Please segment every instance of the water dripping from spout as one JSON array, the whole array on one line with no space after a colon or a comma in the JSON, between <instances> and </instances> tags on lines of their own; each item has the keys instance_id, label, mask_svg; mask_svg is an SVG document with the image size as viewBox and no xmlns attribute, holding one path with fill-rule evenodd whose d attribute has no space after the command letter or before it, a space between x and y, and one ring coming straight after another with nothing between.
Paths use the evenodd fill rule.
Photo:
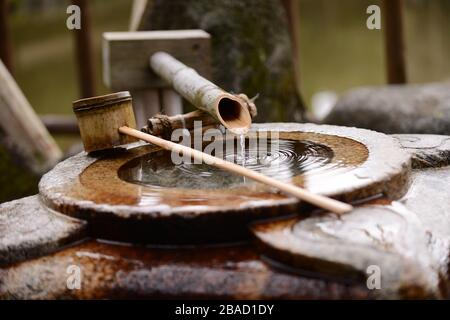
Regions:
<instances>
[{"instance_id":1,"label":"water dripping from spout","mask_svg":"<svg viewBox=\"0 0 450 320\"><path fill-rule=\"evenodd\" d=\"M240 134L240 150L241 166L245 168L246 157L245 146L245 136L242 134ZM244 175L243 180L245 184L246 182L246 178Z\"/></svg>"}]
</instances>

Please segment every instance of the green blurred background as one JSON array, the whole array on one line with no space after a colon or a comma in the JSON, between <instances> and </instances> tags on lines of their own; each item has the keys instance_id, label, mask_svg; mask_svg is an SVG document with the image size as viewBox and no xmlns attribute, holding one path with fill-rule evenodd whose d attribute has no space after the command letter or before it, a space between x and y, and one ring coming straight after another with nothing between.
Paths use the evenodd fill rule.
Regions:
<instances>
[{"instance_id":1,"label":"green blurred background","mask_svg":"<svg viewBox=\"0 0 450 320\"><path fill-rule=\"evenodd\" d=\"M299 27L301 90L308 106L313 93L324 90L333 90L339 93L356 86L380 84L385 83L385 74L382 31L366 29L366 8L371 4L381 4L378 0L299 0ZM72 33L65 27L67 1L25 0L16 0L12 20L12 32L15 57L15 78L38 113L54 113L71 114L71 101L78 98L76 66L74 55ZM408 81L413 82L424 82L450 79L450 0L405 0L405 28L408 70ZM132 0L91 0L94 35L97 89L99 94L108 91L101 83L101 33L106 31L128 30Z\"/></svg>"}]
</instances>

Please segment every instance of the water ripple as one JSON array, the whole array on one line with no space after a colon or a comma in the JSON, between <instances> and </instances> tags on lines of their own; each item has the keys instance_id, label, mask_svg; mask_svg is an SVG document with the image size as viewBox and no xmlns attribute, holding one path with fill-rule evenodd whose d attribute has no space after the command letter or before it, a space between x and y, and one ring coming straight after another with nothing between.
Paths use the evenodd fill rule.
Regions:
<instances>
[{"instance_id":1,"label":"water ripple","mask_svg":"<svg viewBox=\"0 0 450 320\"><path fill-rule=\"evenodd\" d=\"M262 146L258 146L247 139L245 149L245 158L242 154L238 141L232 150L224 151L222 156L225 160L243 165L247 168L284 181L289 181L294 177L304 173L328 171L336 166L329 164L333 158L333 151L327 146L307 141L278 140L270 141ZM253 182L246 180L242 177L217 168L203 164L183 163L178 165L172 164L170 151L160 151L142 156L127 163L118 171L121 179L133 183L152 187L202 189L234 187Z\"/></svg>"}]
</instances>

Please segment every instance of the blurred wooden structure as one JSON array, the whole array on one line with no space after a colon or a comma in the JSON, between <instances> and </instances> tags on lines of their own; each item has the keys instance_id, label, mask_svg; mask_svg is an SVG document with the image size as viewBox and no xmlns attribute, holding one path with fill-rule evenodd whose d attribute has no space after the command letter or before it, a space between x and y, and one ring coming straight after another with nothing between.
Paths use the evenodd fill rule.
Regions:
<instances>
[{"instance_id":1,"label":"blurred wooden structure","mask_svg":"<svg viewBox=\"0 0 450 320\"><path fill-rule=\"evenodd\" d=\"M72 3L79 6L81 10L82 29L78 30L74 30L75 36L75 46L80 93L80 97L88 97L96 95L95 86L95 78L93 57L92 48L92 41L91 14L89 6L89 1L83 0L73 0ZM14 69L13 62L13 51L11 41L11 35L8 15L10 0L0 0L0 59L12 75ZM51 134L78 134L79 132L77 123L75 117L62 115L45 115L40 118Z\"/></svg>"},{"instance_id":2,"label":"blurred wooden structure","mask_svg":"<svg viewBox=\"0 0 450 320\"><path fill-rule=\"evenodd\" d=\"M116 91L131 89L158 89L171 88L165 81L150 69L149 64L149 60L152 55L159 51L165 51L191 67L205 77L211 77L210 58L210 35L202 30L166 30L160 31L120 32L107 32L103 33L103 79L105 83L111 90Z\"/></svg>"},{"instance_id":3,"label":"blurred wooden structure","mask_svg":"<svg viewBox=\"0 0 450 320\"><path fill-rule=\"evenodd\" d=\"M407 82L405 54L403 29L402 0L383 0L383 12L384 30L387 76L387 80L389 84L403 84Z\"/></svg>"},{"instance_id":4,"label":"blurred wooden structure","mask_svg":"<svg viewBox=\"0 0 450 320\"><path fill-rule=\"evenodd\" d=\"M387 83L392 84L405 84L407 81L405 50L403 26L403 0L382 0L382 21L384 21L383 31L384 35L384 45L386 61L386 65ZM300 56L299 39L299 14L298 1L294 0L280 0L283 4L289 21L294 59L294 63L296 68L298 85L300 85L300 68L298 60Z\"/></svg>"},{"instance_id":5,"label":"blurred wooden structure","mask_svg":"<svg viewBox=\"0 0 450 320\"><path fill-rule=\"evenodd\" d=\"M77 30L73 30L75 37L75 46L78 68L78 73L80 92L80 97L83 98L91 97L96 95L95 88L94 61L93 63L93 51L91 23L91 14L90 5L88 0L72 0L72 3L80 7L81 17L81 29Z\"/></svg>"},{"instance_id":6,"label":"blurred wooden structure","mask_svg":"<svg viewBox=\"0 0 450 320\"><path fill-rule=\"evenodd\" d=\"M10 4L8 0L0 0L0 58L11 73L13 73L13 59L11 39L10 32L8 12L9 10L9 4Z\"/></svg>"},{"instance_id":7,"label":"blurred wooden structure","mask_svg":"<svg viewBox=\"0 0 450 320\"><path fill-rule=\"evenodd\" d=\"M403 23L402 15L403 13L403 0L382 0L382 9L381 13L383 24L384 43L386 62L387 83L392 84L402 84L407 82L405 53L404 46ZM295 65L297 86L300 87L301 75L299 59L301 54L299 44L299 29L300 25L298 0L280 0L285 10L289 25L289 29L291 37L293 61ZM130 27L138 29L143 27L142 17L147 16L153 4L151 1L143 0L134 0Z\"/></svg>"},{"instance_id":8,"label":"blurred wooden structure","mask_svg":"<svg viewBox=\"0 0 450 320\"><path fill-rule=\"evenodd\" d=\"M20 162L32 172L39 175L45 172L61 160L62 156L61 151L36 114L24 95L2 62L0 62L0 125L2 144L6 146L11 153L18 157Z\"/></svg>"},{"instance_id":9,"label":"blurred wooden structure","mask_svg":"<svg viewBox=\"0 0 450 320\"><path fill-rule=\"evenodd\" d=\"M79 130L77 122L75 117L71 115L50 114L46 114L39 117L49 132L53 134L79 134Z\"/></svg>"},{"instance_id":10,"label":"blurred wooden structure","mask_svg":"<svg viewBox=\"0 0 450 320\"><path fill-rule=\"evenodd\" d=\"M138 127L142 127L146 125L147 119L159 113L162 113L170 116L183 113L183 103L181 97L173 90L169 88L163 88L159 89L151 88L136 88L130 87L134 102L133 104ZM134 0L133 2L130 20L129 31L136 31L141 30L141 20L148 4L148 0Z\"/></svg>"},{"instance_id":11,"label":"blurred wooden structure","mask_svg":"<svg viewBox=\"0 0 450 320\"><path fill-rule=\"evenodd\" d=\"M386 67L387 73L387 82L401 84L407 82L402 12L402 0L383 0L382 19L384 23L383 29L385 40ZM78 5L81 9L81 15L82 29L74 31L80 93L80 97L87 97L96 95L95 84L95 77L93 65L91 16L89 0L72 0L73 4ZM136 115L139 120L139 125L143 125L147 118L161 111L169 115L182 113L182 100L172 89L131 89L133 95ZM6 0L0 0L0 58L12 74L13 68L13 57L8 12L10 1ZM298 30L299 26L298 7L297 0L280 0L286 11L289 23L293 52L293 59L296 70L296 80L300 84ZM56 115L50 115L42 118L52 133L78 133L75 118ZM142 19L151 4L148 0L134 0L130 20L130 31L140 30L142 26Z\"/></svg>"}]
</instances>

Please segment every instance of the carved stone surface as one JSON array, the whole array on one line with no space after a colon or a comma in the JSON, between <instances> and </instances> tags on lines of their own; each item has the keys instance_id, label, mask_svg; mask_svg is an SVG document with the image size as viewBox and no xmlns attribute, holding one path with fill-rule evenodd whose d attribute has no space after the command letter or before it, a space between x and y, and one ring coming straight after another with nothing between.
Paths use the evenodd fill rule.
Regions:
<instances>
[{"instance_id":1,"label":"carved stone surface","mask_svg":"<svg viewBox=\"0 0 450 320\"><path fill-rule=\"evenodd\" d=\"M444 167L442 168L432 168L416 171L412 177L412 184L408 192L400 201L408 208L416 214L423 228L427 233L429 237L429 246L442 267L442 274L448 274L447 266L449 261L450 235L450 193L449 189L450 181L450 167Z\"/></svg>"},{"instance_id":2,"label":"carved stone surface","mask_svg":"<svg viewBox=\"0 0 450 320\"><path fill-rule=\"evenodd\" d=\"M268 267L259 257L256 248L247 245L224 247L202 247L187 249L158 249L104 244L91 241L49 256L17 264L5 269L0 269L0 299L64 299L165 298L181 298L208 299L212 297L222 299L341 299L349 298L358 299L370 298L369 292L361 286L341 283L327 280L315 279L280 272ZM68 289L68 266L78 266L78 270L71 269L74 276L80 270L80 289ZM76 278L71 278L70 285L77 285Z\"/></svg>"},{"instance_id":3,"label":"carved stone surface","mask_svg":"<svg viewBox=\"0 0 450 320\"><path fill-rule=\"evenodd\" d=\"M412 162L413 168L441 167L450 165L450 136L440 135L425 135L403 134L391 135L396 139L397 139L403 148L412 155Z\"/></svg>"},{"instance_id":4,"label":"carved stone surface","mask_svg":"<svg viewBox=\"0 0 450 320\"><path fill-rule=\"evenodd\" d=\"M439 169L428 169L414 172L410 189L402 199L389 205L370 206L359 208L341 217L329 215L302 219L295 219L269 224L261 224L254 227L254 232L269 255L290 265L345 277L359 278L363 282L367 276L366 272L370 266L379 267L381 272L381 290L377 291L381 296L393 298L404 297L440 297L446 292L442 288L448 285L448 259L450 251L450 194L448 190L448 184L450 180L450 167Z\"/></svg>"},{"instance_id":5,"label":"carved stone surface","mask_svg":"<svg viewBox=\"0 0 450 320\"><path fill-rule=\"evenodd\" d=\"M324 123L365 128L387 133L426 134L450 134L450 83L432 83L423 85L393 85L378 87L369 87L354 89L345 94L337 103L334 108L324 121Z\"/></svg>"},{"instance_id":6,"label":"carved stone surface","mask_svg":"<svg viewBox=\"0 0 450 320\"><path fill-rule=\"evenodd\" d=\"M0 265L4 265L23 260L47 254L57 250L62 246L85 237L86 233L85 222L56 213L44 207L40 201L38 196L32 196L1 204L0 207Z\"/></svg>"}]
</instances>

